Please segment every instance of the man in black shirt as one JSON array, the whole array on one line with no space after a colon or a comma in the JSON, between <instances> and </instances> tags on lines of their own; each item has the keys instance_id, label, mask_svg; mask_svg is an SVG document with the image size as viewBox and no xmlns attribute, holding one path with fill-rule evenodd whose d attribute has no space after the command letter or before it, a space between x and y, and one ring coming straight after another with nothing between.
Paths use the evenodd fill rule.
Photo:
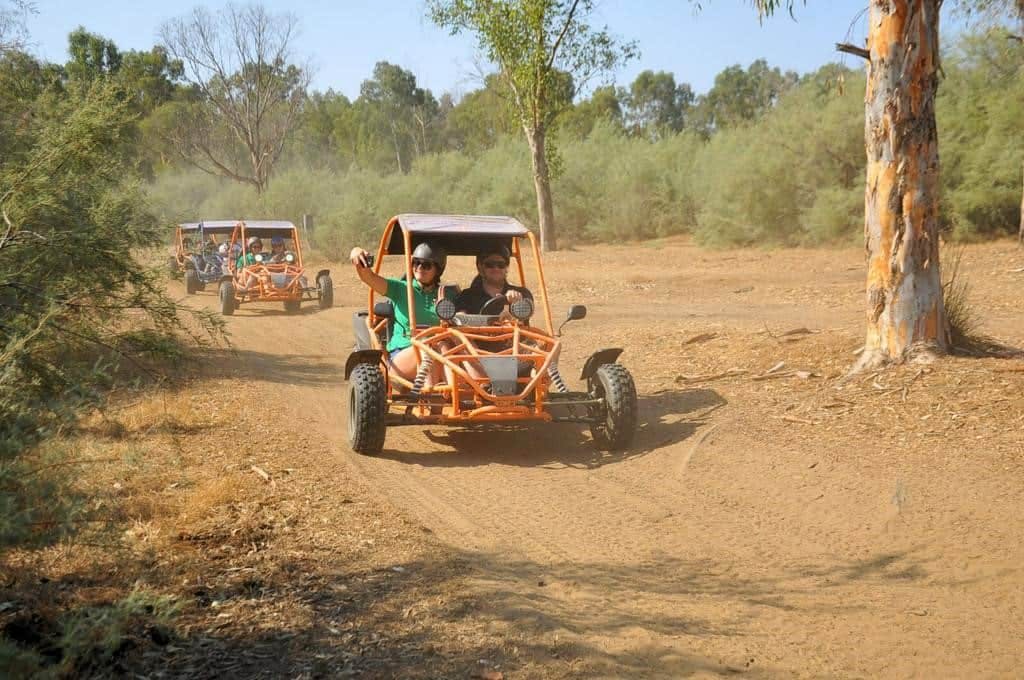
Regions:
<instances>
[{"instance_id":1,"label":"man in black shirt","mask_svg":"<svg viewBox=\"0 0 1024 680\"><path fill-rule=\"evenodd\" d=\"M485 303L498 295L504 295L509 305L522 298L533 300L532 293L526 288L509 284L507 278L511 256L507 247L499 243L483 248L476 256L476 265L478 273L469 287L461 292L455 302L457 311L473 314L479 314ZM497 315L504 310L504 306L498 308L497 303L486 310Z\"/></svg>"}]
</instances>

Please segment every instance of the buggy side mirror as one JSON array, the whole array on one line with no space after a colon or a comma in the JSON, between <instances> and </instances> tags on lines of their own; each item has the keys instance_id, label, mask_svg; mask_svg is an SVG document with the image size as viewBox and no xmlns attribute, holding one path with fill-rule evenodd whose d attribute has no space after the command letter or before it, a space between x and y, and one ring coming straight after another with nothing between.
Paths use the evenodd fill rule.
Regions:
<instances>
[{"instance_id":1,"label":"buggy side mirror","mask_svg":"<svg viewBox=\"0 0 1024 680\"><path fill-rule=\"evenodd\" d=\"M393 303L388 300L384 301L376 302L373 309L374 316L389 319L394 317L394 312Z\"/></svg>"},{"instance_id":2,"label":"buggy side mirror","mask_svg":"<svg viewBox=\"0 0 1024 680\"><path fill-rule=\"evenodd\" d=\"M560 337L562 328L568 322L585 318L587 313L587 308L583 305L572 305L569 309L566 318L559 327L557 333Z\"/></svg>"}]
</instances>

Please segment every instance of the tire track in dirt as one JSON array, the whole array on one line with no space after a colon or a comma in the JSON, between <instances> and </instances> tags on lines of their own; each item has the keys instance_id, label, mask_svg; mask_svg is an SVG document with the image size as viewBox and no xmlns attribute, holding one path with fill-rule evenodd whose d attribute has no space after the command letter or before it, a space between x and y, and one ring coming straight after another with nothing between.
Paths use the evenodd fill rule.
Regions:
<instances>
[{"instance_id":1,"label":"tire track in dirt","mask_svg":"<svg viewBox=\"0 0 1024 680\"><path fill-rule=\"evenodd\" d=\"M816 451L812 441L822 430L800 430L812 443L800 450L761 412L739 402L728 404L712 390L680 389L661 395L640 383L642 427L632 451L613 455L597 452L582 429L566 425L489 430L403 427L389 430L382 456L369 458L349 453L346 444L347 387L340 374L351 345L351 306L290 317L243 307L228 323L241 354L239 370L257 380L289 383L287 390L267 390L315 436L327 439L337 464L347 465L366 484L448 544L474 555L479 574L475 587L491 615L531 634L554 635L577 644L589 675L678 677L691 674L826 677L933 674L941 669L988 669L973 675L997 675L1013 667L1012 650L995 648L1007 618L961 620L963 612L941 598L952 591L965 601L988 592L1005 594L1005 575L992 569L993 585L975 586L948 568L943 546L913 545L905 528L919 516L901 517L890 501L894 472L880 468L859 470L856 450ZM628 335L629 324L595 304L586 324L575 328L563 360L575 370L583 356L617 334ZM639 349L624 361L635 361L641 378L686 368L659 366ZM342 281L336 292L338 302L363 302L362 289ZM804 321L797 311L785 324L799 327ZM200 303L215 309L213 297L200 295ZM947 631L967 631L960 642ZM915 659L903 654L901 645L914 651Z\"/></svg>"}]
</instances>

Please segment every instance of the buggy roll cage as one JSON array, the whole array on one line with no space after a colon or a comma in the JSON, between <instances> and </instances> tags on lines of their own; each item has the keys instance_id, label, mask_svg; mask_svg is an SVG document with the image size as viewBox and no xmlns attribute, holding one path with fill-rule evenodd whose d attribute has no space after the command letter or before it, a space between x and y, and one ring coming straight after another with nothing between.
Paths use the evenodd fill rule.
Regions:
<instances>
[{"instance_id":1,"label":"buggy roll cage","mask_svg":"<svg viewBox=\"0 0 1024 680\"><path fill-rule=\"evenodd\" d=\"M377 250L373 271L379 275L384 255L404 255L404 269L411 330L415 331L416 325L411 254L415 246L424 241L435 242L444 247L448 255L476 255L480 246L485 243L499 241L508 246L516 265L519 286L525 285L524 267L519 239L526 238L530 243L539 283L539 289L547 332L554 336L554 330L538 242L534 234L516 220L508 217L446 215L400 214L390 219L386 226ZM380 320L374 313L374 299L377 293L369 286L368 307L371 323L375 328Z\"/></svg>"},{"instance_id":2,"label":"buggy roll cage","mask_svg":"<svg viewBox=\"0 0 1024 680\"><path fill-rule=\"evenodd\" d=\"M418 365L422 364L425 355L447 366L484 404L464 412L454 386L447 382L412 390L416 398L438 396L453 403L447 417L478 420L550 420L543 408L548 368L560 352L560 342L555 336L538 241L532 232L516 220L507 217L403 214L389 220L382 236L372 270L379 275L385 255L403 255L412 344ZM450 255L476 255L482 245L498 242L508 247L515 262L520 286L526 281L520 238L530 242L538 279L537 287L547 331L530 327L521 322L484 327L453 327L444 321L437 327L424 327L416 323L411 255L415 246L426 240L439 245ZM489 394L458 364L496 354L477 350L473 345L478 341L489 342L507 341L512 347L500 353L531 364L536 371L533 378L516 378L514 392L501 395ZM372 336L378 337L386 328L390 318L377 315L373 303L379 294L368 286L367 324ZM415 383L385 369L385 381L410 389ZM455 346L441 354L434 345L446 339L455 341ZM532 394L533 406L522 405Z\"/></svg>"},{"instance_id":3,"label":"buggy roll cage","mask_svg":"<svg viewBox=\"0 0 1024 680\"><path fill-rule=\"evenodd\" d=\"M251 221L240 220L231 223L232 227L229 248L228 269L234 274L237 269L236 265L239 257L244 258L248 252L248 236L256 236L261 239L279 236L292 240L294 247L291 251L295 253L295 267L303 268L302 260L301 245L296 225L288 221ZM237 243L241 244L241 252L237 255L232 256L230 250Z\"/></svg>"}]
</instances>

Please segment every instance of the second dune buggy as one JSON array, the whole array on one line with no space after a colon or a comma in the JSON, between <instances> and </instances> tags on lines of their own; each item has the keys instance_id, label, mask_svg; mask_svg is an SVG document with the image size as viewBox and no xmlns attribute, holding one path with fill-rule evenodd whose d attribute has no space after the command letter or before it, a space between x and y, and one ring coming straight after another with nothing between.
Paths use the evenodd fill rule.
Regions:
<instances>
[{"instance_id":1,"label":"second dune buggy","mask_svg":"<svg viewBox=\"0 0 1024 680\"><path fill-rule=\"evenodd\" d=\"M227 271L220 279L219 292L221 312L230 316L243 303L269 301L282 302L287 313L295 313L300 311L303 300L316 300L320 309L333 307L333 283L328 269L318 270L314 279L315 285L310 285L303 268L301 247L297 229L293 223L286 221L238 221L234 226L230 238ZM269 244L279 240L282 245L279 253L273 253ZM254 247L255 243L260 245L258 253Z\"/></svg>"},{"instance_id":2,"label":"second dune buggy","mask_svg":"<svg viewBox=\"0 0 1024 680\"><path fill-rule=\"evenodd\" d=\"M391 219L384 230L372 268L379 273L386 255L403 257L412 337L419 368L416 378L409 381L389 370L385 349L394 315L392 303L370 289L367 309L353 315L356 348L347 359L344 374L349 383L348 437L351 448L361 454L381 452L388 426L436 424L451 425L502 424L529 422L577 422L589 424L595 443L602 449L622 449L630 444L637 426L638 408L636 389L630 371L616 362L623 349L609 348L595 352L585 361L580 378L586 382L586 391L569 391L561 375L559 361L562 341L553 326L539 250L534 235L514 218L502 217L402 214ZM475 256L485 244L501 243L511 253L521 286L526 282L521 241L531 248L537 278L531 285L540 309L526 298L509 305L511 320L488 308L478 313L458 313L450 299L438 299L436 311L441 323L433 326L416 325L411 254L418 244L427 240L444 248L449 256ZM446 380L433 385L424 385L435 361L442 365ZM570 306L565 322L585 318L586 309L583 305ZM542 321L535 327L529 323L536 310ZM479 370L468 370L467 363L483 369L483 379Z\"/></svg>"}]
</instances>

